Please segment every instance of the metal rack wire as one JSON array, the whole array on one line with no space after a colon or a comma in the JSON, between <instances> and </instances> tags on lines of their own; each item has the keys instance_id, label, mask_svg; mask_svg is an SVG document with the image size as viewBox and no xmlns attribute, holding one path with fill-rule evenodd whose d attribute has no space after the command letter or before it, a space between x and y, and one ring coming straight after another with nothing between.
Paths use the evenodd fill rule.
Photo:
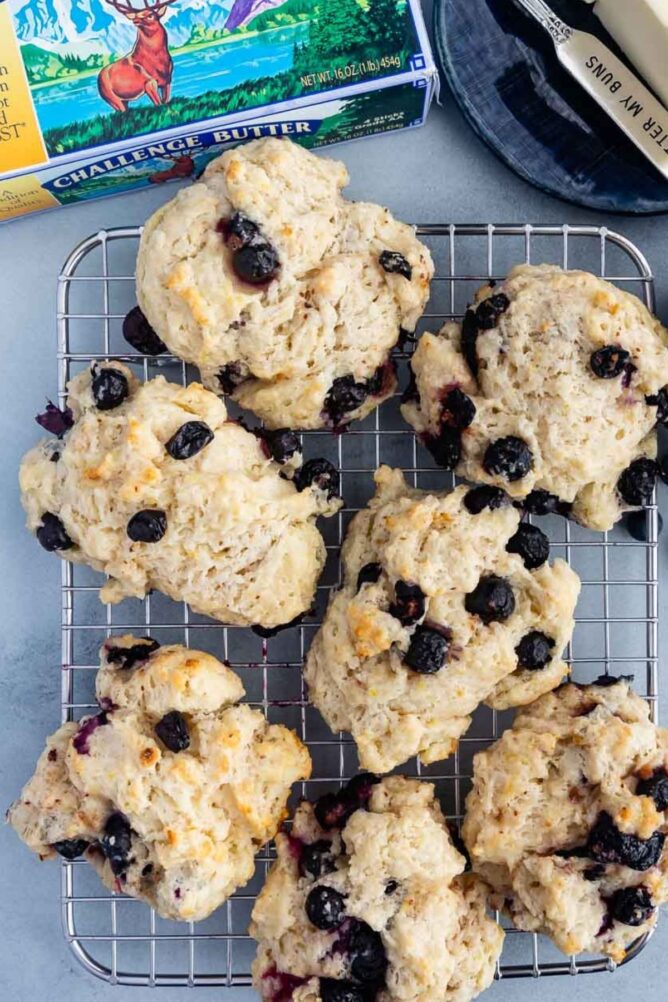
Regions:
<instances>
[{"instance_id":1,"label":"metal rack wire","mask_svg":"<svg viewBox=\"0 0 668 1002\"><path fill-rule=\"evenodd\" d=\"M266 641L243 629L223 626L157 594L111 607L100 604L96 593L102 577L87 569L62 563L62 719L76 719L92 710L98 645L111 633L148 632L163 643L180 642L226 657L244 681L248 701L262 709L269 719L294 727L311 749L314 776L295 793L311 797L338 786L356 770L355 747L347 735L332 735L306 699L301 672L304 654L324 611L329 591L339 582L338 550L351 515L366 503L373 491L372 471L382 462L401 467L417 487L444 489L452 485L452 476L438 468L400 417L398 396L342 436L316 432L304 434L305 457L323 455L339 465L346 508L322 527L329 553L314 612L303 624ZM195 925L163 921L142 902L106 892L85 862L62 863L62 918L65 935L76 957L89 972L112 983L159 986L247 986L254 947L246 932L250 911L272 857L271 848L260 854L254 879L205 922ZM608 534L595 534L555 516L539 520L551 538L553 554L565 557L581 576L583 587L573 642L568 653L576 680L590 680L603 672L634 674L636 689L650 701L655 719L657 703L657 512L654 504L647 511L647 543L635 542L619 528ZM431 301L421 327L433 329L463 313L476 288L489 278L500 279L519 261L544 262L590 270L639 295L652 310L654 303L653 277L646 259L626 238L603 228L560 226L433 225L420 227L420 235L430 245L438 268ZM184 364L166 355L154 360L130 353L121 333L122 318L134 304L134 265L140 228L126 228L97 232L74 249L63 268L58 289L59 391L63 400L67 381L95 358L121 358L145 379L160 373L177 382L193 377ZM401 771L434 781L448 816L460 820L474 753L498 737L508 716L481 708L453 758L426 768L413 761ZM502 978L593 972L615 969L610 959L587 956L565 958L542 937L509 930L497 975ZM642 939L629 951L628 960L643 949ZM406 377L406 363L400 364L402 383Z\"/></svg>"}]
</instances>

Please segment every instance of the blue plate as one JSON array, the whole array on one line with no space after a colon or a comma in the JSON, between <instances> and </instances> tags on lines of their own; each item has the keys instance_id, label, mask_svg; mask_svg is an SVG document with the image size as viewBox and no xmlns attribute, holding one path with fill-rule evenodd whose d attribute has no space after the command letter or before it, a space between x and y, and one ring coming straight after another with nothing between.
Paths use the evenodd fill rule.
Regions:
<instances>
[{"instance_id":1,"label":"blue plate","mask_svg":"<svg viewBox=\"0 0 668 1002\"><path fill-rule=\"evenodd\" d=\"M466 118L478 134L517 174L541 189L573 203L608 212L643 214L668 212L668 183L666 181L559 64L548 34L512 0L434 0L434 31L438 62ZM597 34L621 55L589 7L580 0L552 0L551 7L569 24Z\"/></svg>"}]
</instances>

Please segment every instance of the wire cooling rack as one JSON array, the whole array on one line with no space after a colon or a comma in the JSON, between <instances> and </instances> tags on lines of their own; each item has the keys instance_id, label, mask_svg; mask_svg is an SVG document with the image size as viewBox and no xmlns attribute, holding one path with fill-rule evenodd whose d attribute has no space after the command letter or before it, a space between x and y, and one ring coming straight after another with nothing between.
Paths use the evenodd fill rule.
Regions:
<instances>
[{"instance_id":1,"label":"wire cooling rack","mask_svg":"<svg viewBox=\"0 0 668 1002\"><path fill-rule=\"evenodd\" d=\"M102 577L86 568L62 563L62 719L75 719L93 710L97 650L107 635L129 631L149 633L161 642L191 645L227 659L244 680L248 701L261 708L269 719L294 728L310 748L314 777L294 792L312 798L337 787L357 770L355 747L347 735L333 736L306 698L301 672L304 654L321 619L329 592L339 581L338 551L349 519L373 495L373 471L381 462L401 467L416 486L443 490L454 483L450 474L438 469L400 416L398 395L345 434L305 433L304 456L326 456L340 467L346 508L322 526L329 553L314 611L303 624L264 641L246 629L222 626L157 593L113 607L101 605L96 594ZM112 983L159 986L247 986L254 946L246 931L253 902L273 855L270 848L259 855L255 878L206 921L192 925L164 921L140 901L107 892L84 861L62 862L62 916L65 934L76 957L89 972ZM599 535L551 515L539 521L552 540L553 556L564 556L581 576L583 586L574 638L567 654L576 680L589 681L604 672L635 675L635 689L649 700L655 717L657 701L657 515L654 504L647 511L647 543L634 542L621 528ZM620 234L592 227L536 226L429 225L420 228L420 235L430 245L437 267L431 302L420 328L436 329L444 320L461 317L475 290L489 278L501 279L512 265L522 261L588 269L639 295L651 310L654 305L653 276L643 255ZM175 382L194 377L183 363L167 356L152 360L130 353L121 333L122 318L134 304L134 267L140 228L101 231L77 246L63 267L58 292L59 388L62 401L67 381L95 358L123 358L143 379L162 373ZM481 707L457 753L447 761L426 768L413 761L401 771L435 781L446 814L459 822L470 780L472 755L500 735L509 717ZM509 930L496 976L503 978L614 970L612 961L594 956L563 957L545 938ZM640 940L628 954L635 957L645 943ZM406 361L400 363L402 387L406 380Z\"/></svg>"}]
</instances>

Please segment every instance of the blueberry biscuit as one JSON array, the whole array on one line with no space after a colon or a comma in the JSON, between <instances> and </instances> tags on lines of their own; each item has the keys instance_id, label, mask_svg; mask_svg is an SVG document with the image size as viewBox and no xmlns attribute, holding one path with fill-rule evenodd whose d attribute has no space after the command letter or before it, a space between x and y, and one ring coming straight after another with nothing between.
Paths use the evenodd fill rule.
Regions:
<instances>
[{"instance_id":1,"label":"blueberry biscuit","mask_svg":"<svg viewBox=\"0 0 668 1002\"><path fill-rule=\"evenodd\" d=\"M332 729L352 732L362 765L377 772L388 772L417 753L425 764L448 757L471 721L469 716L481 701L499 709L524 704L559 684L568 670L561 655L571 636L580 581L562 559L548 564L549 540L539 529L522 522L504 491L486 486L441 494L409 489L400 472L383 466L376 474L377 494L351 524L342 550L343 587L332 595L325 619L311 646L305 668L310 696Z\"/></svg>"},{"instance_id":2,"label":"blueberry biscuit","mask_svg":"<svg viewBox=\"0 0 668 1002\"><path fill-rule=\"evenodd\" d=\"M108 887L149 902L162 917L192 921L205 918L253 875L255 852L273 837L283 818L292 783L310 776L309 753L293 733L282 726L268 724L260 711L238 703L244 692L240 679L211 655L177 646L160 647L155 640L128 636L111 638L103 644L95 689L101 712L78 723L66 723L49 738L34 775L8 813L8 820L28 846L43 859L60 855L71 860L84 854Z\"/></svg>"},{"instance_id":3,"label":"blueberry biscuit","mask_svg":"<svg viewBox=\"0 0 668 1002\"><path fill-rule=\"evenodd\" d=\"M403 414L421 436L439 463L471 481L499 485L536 515L556 511L598 531L610 529L623 511L649 502L657 475L655 425L668 423L668 333L637 298L588 273L542 265L516 267L501 285L482 288L461 324L447 324L438 335L423 335L412 362L413 379L404 398Z\"/></svg>"},{"instance_id":4,"label":"blueberry biscuit","mask_svg":"<svg viewBox=\"0 0 668 1002\"><path fill-rule=\"evenodd\" d=\"M314 428L339 427L366 415L394 391L396 380L390 354L402 331L413 331L428 298L433 266L428 250L417 240L413 228L394 220L389 211L371 203L347 202L340 193L349 180L344 164L314 155L289 141L268 138L229 151L209 165L201 181L185 189L147 221L137 261L137 295L144 316L171 352L199 367L205 385L219 393L226 393L261 417L268 427Z\"/></svg>"},{"instance_id":5,"label":"blueberry biscuit","mask_svg":"<svg viewBox=\"0 0 668 1002\"><path fill-rule=\"evenodd\" d=\"M582 951L607 954L620 962L630 944L654 925L659 905L668 900L668 854L663 850L668 826L668 731L657 728L650 720L648 704L630 690L625 682L604 677L596 684L585 686L570 684L542 697L519 713L513 726L493 746L475 756L473 788L467 800L463 834L474 868L493 886L497 906L504 909L518 928L546 933L568 955Z\"/></svg>"},{"instance_id":6,"label":"blueberry biscuit","mask_svg":"<svg viewBox=\"0 0 668 1002\"><path fill-rule=\"evenodd\" d=\"M31 449L21 465L20 486L30 528L44 548L108 574L109 581L101 590L102 601L117 602L127 596L141 597L153 587L190 604L194 610L229 623L273 628L291 621L309 608L325 558L325 546L314 521L319 514L333 514L339 507L337 471L324 461L312 460L302 466L299 439L285 431L259 438L228 418L223 401L196 383L183 388L159 377L142 384L119 362L93 365L69 383L68 410L60 412L53 407L39 421L62 436Z\"/></svg>"},{"instance_id":7,"label":"blueberry biscuit","mask_svg":"<svg viewBox=\"0 0 668 1002\"><path fill-rule=\"evenodd\" d=\"M503 931L486 915L485 884L465 872L465 859L454 847L431 785L397 776L382 780L366 774L358 776L337 795L327 794L314 804L303 802L297 811L291 832L277 836L278 858L254 907L250 932L260 942L253 968L253 983L265 1002L364 1002L401 1000L405 1002L467 1002L491 983L503 940Z\"/></svg>"}]
</instances>

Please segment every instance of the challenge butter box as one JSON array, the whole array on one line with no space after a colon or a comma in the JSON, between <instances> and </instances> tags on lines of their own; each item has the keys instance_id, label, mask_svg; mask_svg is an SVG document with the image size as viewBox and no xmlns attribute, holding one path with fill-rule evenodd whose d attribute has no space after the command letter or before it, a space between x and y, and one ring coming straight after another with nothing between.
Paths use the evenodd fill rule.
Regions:
<instances>
[{"instance_id":1,"label":"challenge butter box","mask_svg":"<svg viewBox=\"0 0 668 1002\"><path fill-rule=\"evenodd\" d=\"M0 0L0 221L39 210L198 175L208 161L236 142L267 135L287 136L312 148L423 123L437 79L418 0Z\"/></svg>"}]
</instances>

